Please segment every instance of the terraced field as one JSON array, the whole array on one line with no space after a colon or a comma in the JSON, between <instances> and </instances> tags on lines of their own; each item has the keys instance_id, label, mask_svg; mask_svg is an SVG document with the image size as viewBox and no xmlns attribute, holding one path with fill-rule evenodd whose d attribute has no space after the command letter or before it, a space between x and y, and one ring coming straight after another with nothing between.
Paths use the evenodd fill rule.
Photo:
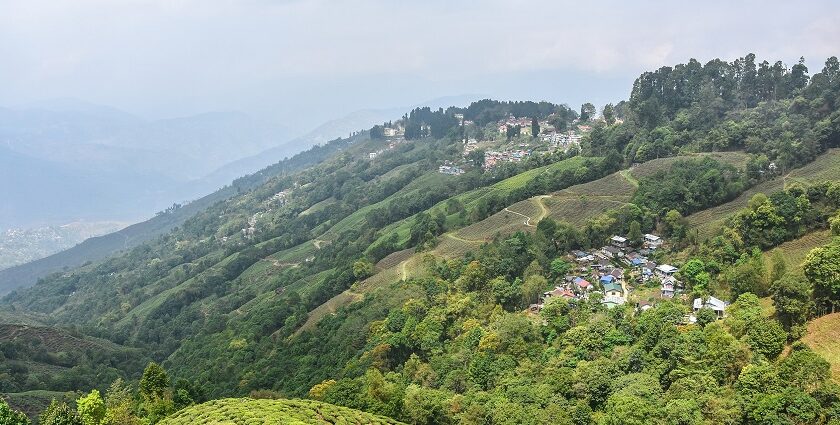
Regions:
<instances>
[{"instance_id":1,"label":"terraced field","mask_svg":"<svg viewBox=\"0 0 840 425\"><path fill-rule=\"evenodd\" d=\"M186 408L161 421L160 425L257 424L295 425L302 424L338 424L357 425L370 424L374 425L397 424L401 423L388 418L348 408L310 400L258 400L246 398L242 399L227 399L215 400L202 404Z\"/></svg>"},{"instance_id":2,"label":"terraced field","mask_svg":"<svg viewBox=\"0 0 840 425\"><path fill-rule=\"evenodd\" d=\"M820 156L813 162L792 171L786 175L764 182L749 189L734 200L722 205L693 214L687 217L690 226L698 230L699 240L701 241L714 235L725 225L727 218L739 210L746 207L750 198L757 193L763 193L767 194L780 190L793 183L808 184L813 184L825 181L835 181L840 180L840 149L833 149Z\"/></svg>"},{"instance_id":3,"label":"terraced field","mask_svg":"<svg viewBox=\"0 0 840 425\"><path fill-rule=\"evenodd\" d=\"M70 403L75 400L75 394L62 392L39 390L30 391L15 393L6 393L2 395L13 409L22 411L31 418L37 418L40 413L48 406L53 399Z\"/></svg>"},{"instance_id":4,"label":"terraced field","mask_svg":"<svg viewBox=\"0 0 840 425\"><path fill-rule=\"evenodd\" d=\"M783 243L776 248L784 253L784 257L787 263L788 270L797 270L801 268L801 265L808 253L813 249L826 244L830 242L833 237L830 230L819 230L808 233L797 239ZM765 254L765 259L768 267L770 267L770 259L771 251Z\"/></svg>"}]
</instances>

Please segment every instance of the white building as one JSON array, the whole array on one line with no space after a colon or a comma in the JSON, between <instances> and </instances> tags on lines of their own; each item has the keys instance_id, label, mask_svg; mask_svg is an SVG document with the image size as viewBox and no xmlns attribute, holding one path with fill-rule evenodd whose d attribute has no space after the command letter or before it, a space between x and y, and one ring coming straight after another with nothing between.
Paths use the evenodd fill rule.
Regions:
<instances>
[{"instance_id":1,"label":"white building","mask_svg":"<svg viewBox=\"0 0 840 425\"><path fill-rule=\"evenodd\" d=\"M698 298L694 299L693 304L693 312L696 314L700 309L705 308L709 308L713 310L717 314L718 318L723 318L727 305L729 304L725 302L712 296L711 296L704 302L702 298Z\"/></svg>"},{"instance_id":2,"label":"white building","mask_svg":"<svg viewBox=\"0 0 840 425\"><path fill-rule=\"evenodd\" d=\"M670 277L674 275L679 269L671 265L666 264L662 264L655 268L655 273L662 278Z\"/></svg>"}]
</instances>

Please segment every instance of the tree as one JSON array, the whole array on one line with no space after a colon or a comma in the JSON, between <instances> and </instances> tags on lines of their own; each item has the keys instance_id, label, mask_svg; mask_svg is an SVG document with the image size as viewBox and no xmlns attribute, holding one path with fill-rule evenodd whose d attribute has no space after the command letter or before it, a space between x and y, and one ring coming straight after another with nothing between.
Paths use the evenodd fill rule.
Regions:
<instances>
[{"instance_id":1,"label":"tree","mask_svg":"<svg viewBox=\"0 0 840 425\"><path fill-rule=\"evenodd\" d=\"M604 106L602 111L602 115L604 119L607 124L612 125L616 123L616 118L614 109L613 104L609 103Z\"/></svg>"},{"instance_id":2,"label":"tree","mask_svg":"<svg viewBox=\"0 0 840 425\"><path fill-rule=\"evenodd\" d=\"M353 263L353 273L355 278L359 281L363 280L368 277L372 275L374 271L374 265L369 261L365 257Z\"/></svg>"},{"instance_id":3,"label":"tree","mask_svg":"<svg viewBox=\"0 0 840 425\"><path fill-rule=\"evenodd\" d=\"M77 400L77 409L78 415L84 425L100 425L105 417L106 411L105 404L98 390L94 389L88 394L81 397Z\"/></svg>"},{"instance_id":4,"label":"tree","mask_svg":"<svg viewBox=\"0 0 840 425\"><path fill-rule=\"evenodd\" d=\"M532 133L531 133L533 138L537 138L539 136L540 130L540 126L538 121L536 117L533 117L531 123L531 129Z\"/></svg>"},{"instance_id":5,"label":"tree","mask_svg":"<svg viewBox=\"0 0 840 425\"><path fill-rule=\"evenodd\" d=\"M421 387L412 383L406 388L403 402L406 419L413 424L446 424L451 423L451 419L448 415L448 399L446 393L443 391Z\"/></svg>"},{"instance_id":6,"label":"tree","mask_svg":"<svg viewBox=\"0 0 840 425\"><path fill-rule=\"evenodd\" d=\"M696 288L698 292L704 292L708 283L710 280L710 275L706 270L706 266L702 260L695 258L685 263L685 264L680 270L680 277L687 283L689 288L694 289Z\"/></svg>"},{"instance_id":7,"label":"tree","mask_svg":"<svg viewBox=\"0 0 840 425\"><path fill-rule=\"evenodd\" d=\"M771 288L771 295L778 319L785 328L789 331L795 327L804 325L808 318L814 306L812 295L813 289L812 285L804 276L796 274L785 274L783 277L775 281Z\"/></svg>"},{"instance_id":8,"label":"tree","mask_svg":"<svg viewBox=\"0 0 840 425\"><path fill-rule=\"evenodd\" d=\"M782 251L778 249L774 249L771 254L771 271L769 281L771 284L779 280L786 274L787 270L787 264L786 260Z\"/></svg>"},{"instance_id":9,"label":"tree","mask_svg":"<svg viewBox=\"0 0 840 425\"><path fill-rule=\"evenodd\" d=\"M665 234L677 240L681 240L685 237L687 229L687 221L680 212L674 209L670 209L665 215L664 220L664 230Z\"/></svg>"},{"instance_id":10,"label":"tree","mask_svg":"<svg viewBox=\"0 0 840 425\"><path fill-rule=\"evenodd\" d=\"M630 223L629 228L627 235L627 238L632 246L639 247L642 243L642 238L641 227L640 223L636 220L635 220Z\"/></svg>"},{"instance_id":11,"label":"tree","mask_svg":"<svg viewBox=\"0 0 840 425\"><path fill-rule=\"evenodd\" d=\"M39 425L84 425L74 410L64 402L57 402L54 398L45 411L39 416Z\"/></svg>"},{"instance_id":12,"label":"tree","mask_svg":"<svg viewBox=\"0 0 840 425\"><path fill-rule=\"evenodd\" d=\"M478 168L483 167L485 159L485 151L482 149L477 149L467 154L466 159L473 167Z\"/></svg>"},{"instance_id":13,"label":"tree","mask_svg":"<svg viewBox=\"0 0 840 425\"><path fill-rule=\"evenodd\" d=\"M568 262L561 258L557 258L551 261L550 267L551 271L551 276L554 280L562 277L566 275L570 271L572 266Z\"/></svg>"},{"instance_id":14,"label":"tree","mask_svg":"<svg viewBox=\"0 0 840 425\"><path fill-rule=\"evenodd\" d=\"M699 310L696 315L696 322L698 326L703 327L707 325L716 321L717 319L717 315L713 309L705 307Z\"/></svg>"},{"instance_id":15,"label":"tree","mask_svg":"<svg viewBox=\"0 0 840 425\"><path fill-rule=\"evenodd\" d=\"M540 295L548 285L548 281L541 275L536 274L526 277L526 278L522 286L523 305L527 306L527 305L538 302Z\"/></svg>"},{"instance_id":16,"label":"tree","mask_svg":"<svg viewBox=\"0 0 840 425\"><path fill-rule=\"evenodd\" d=\"M139 384L139 391L141 396L147 399L163 398L170 386L170 381L168 376L163 368L155 362L150 362L145 369Z\"/></svg>"},{"instance_id":17,"label":"tree","mask_svg":"<svg viewBox=\"0 0 840 425\"><path fill-rule=\"evenodd\" d=\"M134 411L134 398L131 387L118 377L111 385L106 392L105 401L106 413L102 424L113 425L139 425L140 421Z\"/></svg>"},{"instance_id":18,"label":"tree","mask_svg":"<svg viewBox=\"0 0 840 425\"><path fill-rule=\"evenodd\" d=\"M826 246L813 249L807 256L803 264L803 268L806 278L813 284L814 290L814 297L822 303L830 305L831 311L833 314L840 299L840 241L835 240L834 242Z\"/></svg>"},{"instance_id":19,"label":"tree","mask_svg":"<svg viewBox=\"0 0 840 425\"><path fill-rule=\"evenodd\" d=\"M30 422L27 416L22 412L14 410L10 408L6 401L0 398L0 425L30 425Z\"/></svg>"},{"instance_id":20,"label":"tree","mask_svg":"<svg viewBox=\"0 0 840 425\"><path fill-rule=\"evenodd\" d=\"M495 299L504 308L509 311L513 310L517 305L519 300L522 299L521 283L518 277L513 283L500 276L494 279L490 282L490 286Z\"/></svg>"},{"instance_id":21,"label":"tree","mask_svg":"<svg viewBox=\"0 0 840 425\"><path fill-rule=\"evenodd\" d=\"M581 108L580 117L580 122L585 122L591 120L596 115L596 110L595 106L591 103L587 102L587 103L582 104Z\"/></svg>"},{"instance_id":22,"label":"tree","mask_svg":"<svg viewBox=\"0 0 840 425\"><path fill-rule=\"evenodd\" d=\"M832 235L836 236L840 236L840 213L839 213L834 216L834 217L830 219L830 228Z\"/></svg>"},{"instance_id":23,"label":"tree","mask_svg":"<svg viewBox=\"0 0 840 425\"><path fill-rule=\"evenodd\" d=\"M817 388L824 382L830 378L830 364L818 354L813 352L801 342L798 342L793 344L791 353L783 360L779 366L779 375L782 381L790 385L810 392Z\"/></svg>"},{"instance_id":24,"label":"tree","mask_svg":"<svg viewBox=\"0 0 840 425\"><path fill-rule=\"evenodd\" d=\"M760 318L759 320L755 320L747 330L745 341L750 347L753 352L760 354L770 360L774 360L781 353L784 348L788 335L779 323L775 320L764 318Z\"/></svg>"}]
</instances>

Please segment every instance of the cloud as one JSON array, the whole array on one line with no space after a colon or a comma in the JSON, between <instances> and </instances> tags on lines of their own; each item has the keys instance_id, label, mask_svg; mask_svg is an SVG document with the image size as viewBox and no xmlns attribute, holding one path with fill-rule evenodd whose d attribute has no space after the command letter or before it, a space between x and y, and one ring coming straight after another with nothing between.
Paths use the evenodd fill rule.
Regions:
<instances>
[{"instance_id":1,"label":"cloud","mask_svg":"<svg viewBox=\"0 0 840 425\"><path fill-rule=\"evenodd\" d=\"M311 104L307 117L322 104L323 114L369 105L374 100L393 106L406 103L408 94L444 95L443 90L497 90L491 84L520 85L522 76L550 71L562 75L592 74L631 81L639 72L696 57L702 61L718 57L732 59L751 51L790 63L804 55L813 67L840 46L839 9L829 1L810 2L807 7L790 1L702 2L641 1L637 2L603 1L598 2L486 0L403 2L368 0L346 1L191 0L0 0L0 81L0 105L56 96L73 96L151 113L174 114L221 108L275 108L295 114L286 104ZM547 85L544 79L533 83Z\"/></svg>"}]
</instances>

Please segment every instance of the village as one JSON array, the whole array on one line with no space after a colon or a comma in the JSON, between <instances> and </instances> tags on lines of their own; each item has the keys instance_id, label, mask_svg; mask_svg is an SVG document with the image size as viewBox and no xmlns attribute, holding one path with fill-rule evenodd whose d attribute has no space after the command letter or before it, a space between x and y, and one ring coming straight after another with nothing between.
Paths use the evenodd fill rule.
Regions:
<instances>
[{"instance_id":1,"label":"village","mask_svg":"<svg viewBox=\"0 0 840 425\"><path fill-rule=\"evenodd\" d=\"M533 155L539 154L544 155L559 151L565 152L574 147L579 147L582 134L591 130L591 126L574 122L571 129L567 131L559 131L545 119L534 123L531 118L511 116L492 124L478 132L473 121L465 120L462 114L454 114L461 125L471 130L466 133L477 134L477 137L465 137L462 141L463 145L462 156L442 162L438 170L441 174L458 175L465 173L474 164L469 155L477 150L483 152L482 170L490 170L505 162L515 163L522 161ZM385 152L390 150L407 141L405 137L405 130L401 120L381 126L381 137L388 143L385 147L367 153L368 160L374 160ZM533 135L535 127L539 134Z\"/></svg>"},{"instance_id":2,"label":"village","mask_svg":"<svg viewBox=\"0 0 840 425\"><path fill-rule=\"evenodd\" d=\"M499 165L507 162L514 163L522 161L535 154L548 154L559 151L565 152L574 147L578 147L581 139L581 134L592 129L587 125L577 125L574 130L558 131L546 120L535 122L530 118L509 116L507 119L498 121L494 127L495 131L485 133L483 141L473 137L463 140L464 146L462 158L445 162L440 168L438 172L455 175L462 174L468 158L472 152L482 150L484 154L482 169L490 170ZM466 125L471 125L471 121L461 121ZM539 134L534 134L535 129Z\"/></svg>"},{"instance_id":3,"label":"village","mask_svg":"<svg viewBox=\"0 0 840 425\"><path fill-rule=\"evenodd\" d=\"M537 303L530 306L528 310L535 314L553 299L559 298L573 302L581 300L600 299L600 303L609 309L632 302L637 310L644 311L652 308L655 301L676 298L687 302L689 294L685 289L684 284L678 279L679 269L669 264L656 262L653 258L666 242L662 237L652 234L645 234L641 245L637 248L631 247L628 238L616 235L611 237L608 245L587 251L577 250L571 252L567 257L573 269L552 290L544 292ZM693 323L697 321L696 315L701 308L710 308L720 319L724 316L728 303L713 297L692 299L692 313L683 318L684 323Z\"/></svg>"}]
</instances>

